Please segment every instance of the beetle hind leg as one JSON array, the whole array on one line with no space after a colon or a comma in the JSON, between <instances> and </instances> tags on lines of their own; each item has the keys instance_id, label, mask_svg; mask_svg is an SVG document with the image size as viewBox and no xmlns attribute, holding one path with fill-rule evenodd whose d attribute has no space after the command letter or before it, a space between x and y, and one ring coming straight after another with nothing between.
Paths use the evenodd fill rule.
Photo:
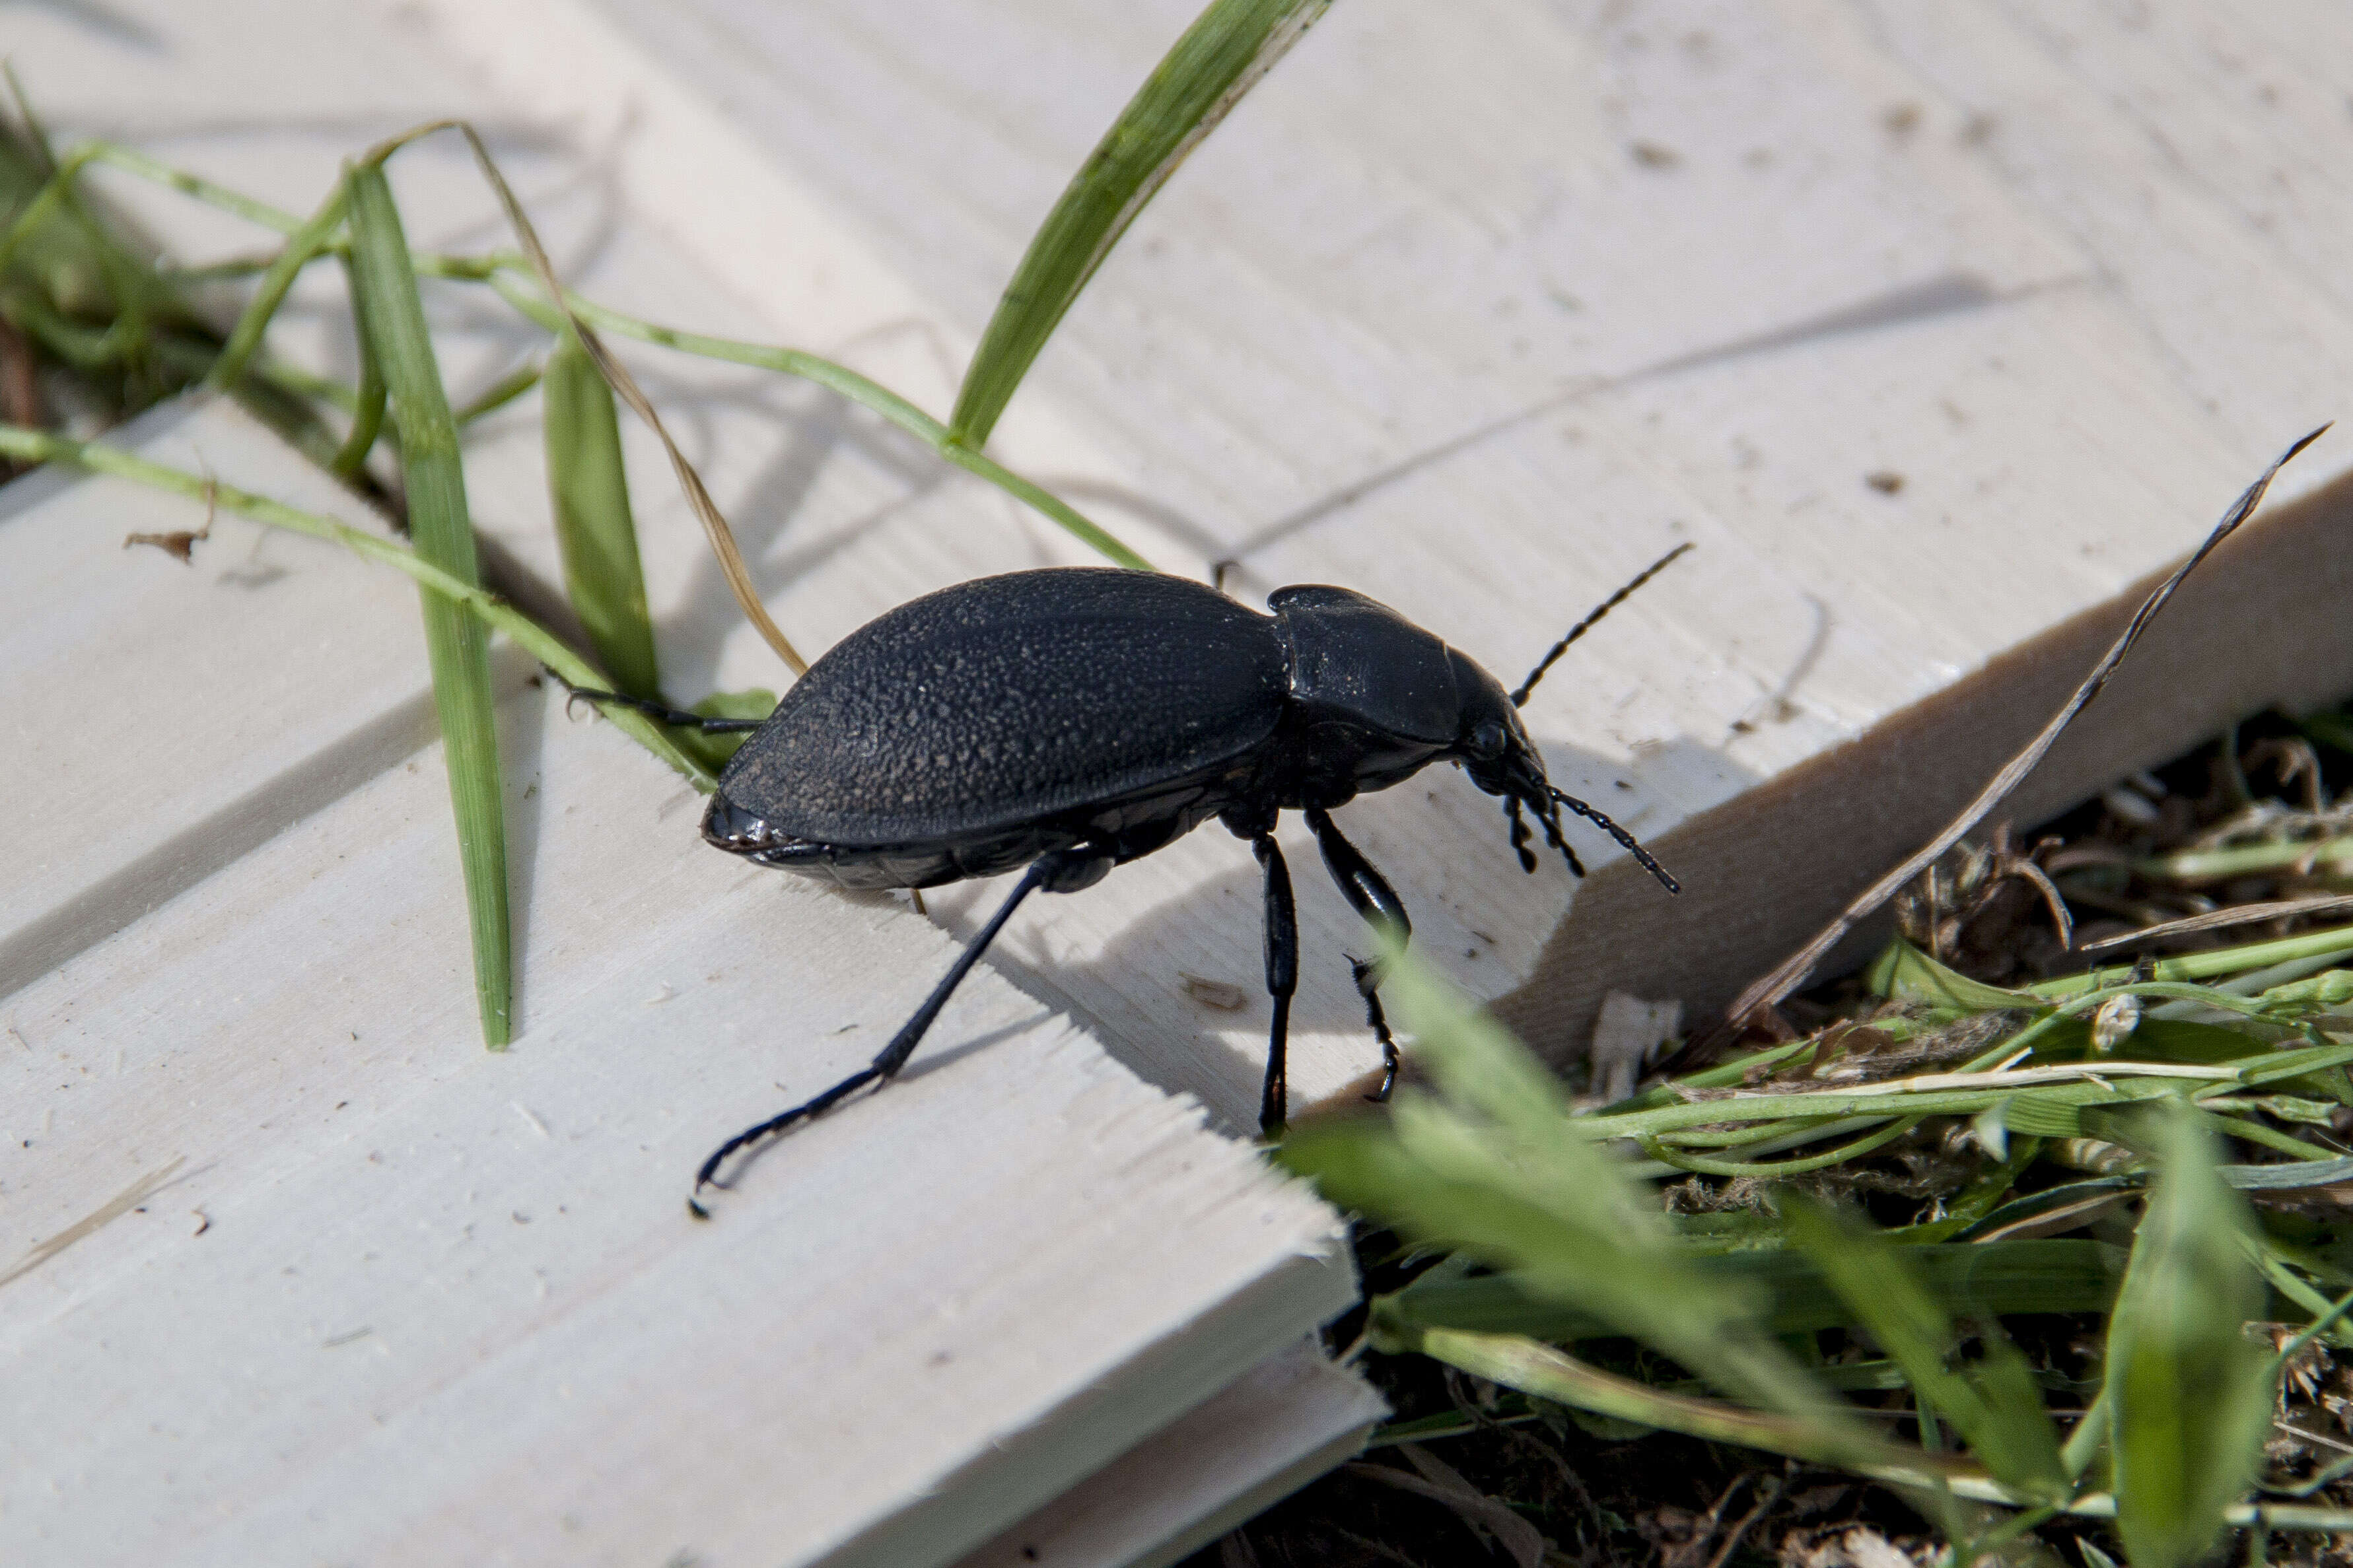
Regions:
<instances>
[{"instance_id":1,"label":"beetle hind leg","mask_svg":"<svg viewBox=\"0 0 2353 1568\"><path fill-rule=\"evenodd\" d=\"M1073 891L1099 880L1110 863L1103 854L1082 847L1051 851L1035 860L987 923L965 948L913 1015L870 1065L811 1100L751 1127L726 1141L709 1156L696 1173L694 1193L713 1183L722 1164L738 1151L764 1142L821 1115L863 1089L887 1084L903 1068L957 987L993 942L1016 909L1035 890ZM696 1218L708 1218L708 1211L691 1195L688 1206Z\"/></svg>"}]
</instances>

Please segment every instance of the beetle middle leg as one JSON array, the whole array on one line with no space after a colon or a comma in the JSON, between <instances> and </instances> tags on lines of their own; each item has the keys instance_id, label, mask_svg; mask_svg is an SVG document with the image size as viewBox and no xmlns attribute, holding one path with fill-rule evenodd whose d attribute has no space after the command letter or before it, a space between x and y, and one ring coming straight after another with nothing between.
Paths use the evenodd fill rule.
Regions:
<instances>
[{"instance_id":1,"label":"beetle middle leg","mask_svg":"<svg viewBox=\"0 0 2353 1568\"><path fill-rule=\"evenodd\" d=\"M1272 1005L1269 1050L1262 1090L1261 1122L1262 1133L1271 1138L1280 1133L1287 1121L1287 1026L1297 978L1298 934L1293 888L1283 857L1270 827L1251 835L1252 850L1264 871L1264 952L1266 984Z\"/></svg>"},{"instance_id":2,"label":"beetle middle leg","mask_svg":"<svg viewBox=\"0 0 2353 1568\"><path fill-rule=\"evenodd\" d=\"M1351 905L1366 922L1400 945L1410 940L1411 923L1401 900L1383 877L1342 833L1324 810L1311 807L1303 815L1317 838L1326 868ZM1385 1102L1394 1088L1399 1067L1398 1052L1377 993L1381 977L1379 963L1351 960L1352 975L1367 1009L1367 1021L1382 1048L1383 1080L1368 1099Z\"/></svg>"},{"instance_id":3,"label":"beetle middle leg","mask_svg":"<svg viewBox=\"0 0 2353 1568\"><path fill-rule=\"evenodd\" d=\"M1051 851L1034 861L985 927L964 949L943 978L871 1064L813 1099L742 1131L725 1142L708 1157L695 1176L694 1192L712 1183L721 1164L738 1150L764 1141L820 1115L863 1089L887 1084L906 1064L940 1012L1020 904L1035 890L1076 891L1100 880L1112 863L1103 850L1083 846L1076 848ZM708 1218L708 1212L691 1195L688 1206L697 1218Z\"/></svg>"}]
</instances>

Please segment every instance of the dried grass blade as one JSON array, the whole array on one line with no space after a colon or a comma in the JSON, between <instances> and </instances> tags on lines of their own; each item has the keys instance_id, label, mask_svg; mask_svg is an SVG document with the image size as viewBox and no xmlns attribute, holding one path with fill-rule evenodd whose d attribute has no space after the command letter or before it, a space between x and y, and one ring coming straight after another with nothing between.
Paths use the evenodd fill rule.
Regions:
<instances>
[{"instance_id":1,"label":"dried grass blade","mask_svg":"<svg viewBox=\"0 0 2353 1568\"><path fill-rule=\"evenodd\" d=\"M1214 0L1166 54L1082 165L1034 237L1007 288L969 366L949 424L955 442L977 448L985 444L1002 412L1061 318L1124 230L1191 152L1320 16L1330 0Z\"/></svg>"},{"instance_id":2,"label":"dried grass blade","mask_svg":"<svg viewBox=\"0 0 2353 1568\"><path fill-rule=\"evenodd\" d=\"M575 317L608 332L682 353L807 379L870 411L918 439L944 458L1039 512L1117 565L1136 570L1156 570L1153 563L1057 496L982 454L954 443L945 426L900 395L842 365L800 350L746 342L660 326L622 314L567 290L563 302ZM564 326L565 314L513 279L511 268L490 274L491 286L515 309L553 331Z\"/></svg>"},{"instance_id":3,"label":"dried grass blade","mask_svg":"<svg viewBox=\"0 0 2353 1568\"><path fill-rule=\"evenodd\" d=\"M356 166L348 176L357 312L390 395L399 435L411 531L419 556L469 586L480 583L457 434L435 358L400 219L379 161ZM476 983L485 1043L497 1050L511 1039L512 973L504 826L486 632L480 623L438 595L425 594L422 615L456 817L472 936Z\"/></svg>"},{"instance_id":4,"label":"dried grass blade","mask_svg":"<svg viewBox=\"0 0 2353 1568\"><path fill-rule=\"evenodd\" d=\"M562 331L544 372L544 440L551 500L568 596L617 690L651 701L660 698L657 657L612 391L575 333Z\"/></svg>"},{"instance_id":5,"label":"dried grass blade","mask_svg":"<svg viewBox=\"0 0 2353 1568\"><path fill-rule=\"evenodd\" d=\"M2353 909L2353 895L2335 895L2313 898L2243 904L2158 923L2083 945L2077 950L2087 954L2137 943L2279 919L2342 912Z\"/></svg>"},{"instance_id":6,"label":"dried grass blade","mask_svg":"<svg viewBox=\"0 0 2353 1568\"><path fill-rule=\"evenodd\" d=\"M466 137L482 174L497 195L549 301L565 315L571 330L605 380L661 440L682 491L702 524L723 573L744 612L797 677L806 672L808 665L767 612L752 582L729 525L696 471L628 371L604 346L591 327L572 310L565 292L533 226L473 127L461 121L452 123Z\"/></svg>"},{"instance_id":7,"label":"dried grass blade","mask_svg":"<svg viewBox=\"0 0 2353 1568\"><path fill-rule=\"evenodd\" d=\"M1749 1018L1784 999L1810 976L1815 964L1845 935L1961 839L2029 773L2081 711L2097 696L2146 629L2190 573L2253 512L2279 470L2329 428L2325 425L2296 441L2242 493L2195 552L2145 600L2095 667L2043 729L1998 772L1974 800L1925 847L1873 884L1817 936L1737 996L1708 1043L1721 1043Z\"/></svg>"}]
</instances>

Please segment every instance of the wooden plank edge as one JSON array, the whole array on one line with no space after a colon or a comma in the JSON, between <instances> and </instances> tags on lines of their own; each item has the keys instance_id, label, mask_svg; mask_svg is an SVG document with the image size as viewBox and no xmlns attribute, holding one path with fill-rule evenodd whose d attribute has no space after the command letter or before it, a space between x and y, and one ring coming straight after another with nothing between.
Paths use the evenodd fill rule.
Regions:
<instances>
[{"instance_id":1,"label":"wooden plank edge","mask_svg":"<svg viewBox=\"0 0 2353 1568\"><path fill-rule=\"evenodd\" d=\"M1068 1478L1093 1474L1103 1455L1122 1453L1185 1420L1255 1366L1295 1342L1303 1327L1330 1321L1357 1300L1354 1259L1344 1245L1327 1253L1302 1252L1226 1299L1181 1331L1143 1350L1112 1374L1052 1409L1028 1429L935 1481L931 1495L881 1521L818 1561L826 1568L911 1568L912 1564L948 1563L1045 1505L1067 1489Z\"/></svg>"},{"instance_id":2,"label":"wooden plank edge","mask_svg":"<svg viewBox=\"0 0 2353 1568\"><path fill-rule=\"evenodd\" d=\"M1886 717L1859 736L1658 836L1650 846L1668 867L1709 867L1671 901L1624 859L1598 868L1549 941L1530 981L1493 1004L1496 1016L1556 1063L1581 1056L1607 991L1683 1000L1687 1022L1704 1022L1748 983L1822 927L1867 883L1932 837L2048 719L2174 562L2116 595L2005 652L1935 696ZM2306 712L2353 691L2353 642L2343 637L2343 606L2353 600L2353 563L2342 544L2353 529L2353 475L2342 475L2264 509L2189 580L2107 688L1979 834L2007 821L2022 833L2134 771L2167 762L2267 707ZM1866 958L1889 930L1883 920L1834 952L1817 979Z\"/></svg>"},{"instance_id":3,"label":"wooden plank edge","mask_svg":"<svg viewBox=\"0 0 2353 1568\"><path fill-rule=\"evenodd\" d=\"M1176 1561L1359 1452L1375 1425L1388 1414L1387 1402L1351 1372L1331 1362L1309 1341L1270 1357L1187 1416L1123 1454L1078 1486L956 1562L955 1568L1161 1568Z\"/></svg>"}]
</instances>

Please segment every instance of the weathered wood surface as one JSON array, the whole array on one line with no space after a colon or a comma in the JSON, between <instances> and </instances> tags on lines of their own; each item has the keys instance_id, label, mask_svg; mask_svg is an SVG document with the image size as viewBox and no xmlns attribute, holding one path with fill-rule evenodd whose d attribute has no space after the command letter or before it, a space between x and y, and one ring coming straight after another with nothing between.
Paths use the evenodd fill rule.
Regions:
<instances>
[{"instance_id":1,"label":"weathered wood surface","mask_svg":"<svg viewBox=\"0 0 2353 1568\"><path fill-rule=\"evenodd\" d=\"M160 879L164 893L0 1002L7 1241L0 1307L14 1415L0 1440L0 1556L28 1563L383 1561L942 1563L976 1546L1277 1355L1350 1300L1350 1270L1329 1211L999 979L977 975L944 1017L939 1051L887 1096L773 1150L707 1227L684 1218L683 1184L704 1148L758 1103L861 1063L946 963L949 940L888 900L854 902L682 847L699 797L612 732L520 684L502 710L525 1031L503 1057L480 1049L439 751L360 748L414 693L187 684L184 641L315 669L348 661L418 674L412 591L332 548L217 517L194 567L120 545L125 523L200 523L112 480L8 492L0 521L0 574L79 629L68 683L90 707L71 731L93 742L111 693L153 740L222 728L266 756L339 717L347 733L312 752L378 763L328 799L221 775L228 805L140 793L168 755L53 744L37 759L41 775L90 805L263 823L270 831L184 889L171 888L178 844L111 846L83 811L20 825L52 883L96 893ZM1167 1534L1363 1430L1373 1411L1353 1379L1293 1367L1310 1399L1286 1416L1261 1397L1194 1417L1251 1457L1146 1499ZM224 480L274 490L301 483L301 462L225 405L150 418L148 451L200 450ZM323 643L238 649L235 626L335 625Z\"/></svg>"},{"instance_id":2,"label":"weathered wood surface","mask_svg":"<svg viewBox=\"0 0 2353 1568\"><path fill-rule=\"evenodd\" d=\"M1596 842L1597 876L1522 878L1491 802L1440 774L1351 806L1343 818L1412 903L1424 949L1556 1055L1578 1050L1605 988L1685 1002L1701 1016L1924 837L2047 712L2152 575L2293 436L2344 411L2353 345L2353 146L2332 64L2353 27L2339 7L1778 0L1770 5L1345 0L1196 156L1095 279L1001 427L997 450L1057 486L1163 563L1252 594L1291 580L1364 588L1463 646L1510 679L1586 606L1672 542L1701 547L1555 673L1528 719L1566 785L1655 842L1690 888L1670 905ZM0 767L13 821L41 826L10 860L0 977L43 1002L6 1104L57 1174L7 1173L10 1238L29 1243L90 1214L172 1157L234 1185L237 1272L185 1300L155 1287L170 1269L160 1194L8 1286L11 1343L58 1375L113 1390L143 1480L106 1518L15 1509L18 1520L155 1531L201 1485L138 1420L122 1378L179 1344L190 1301L238 1300L282 1253L248 1324L255 1441L328 1489L375 1478L338 1444L375 1415L413 1436L480 1419L484 1447L449 1454L531 1455L550 1361L625 1322L668 1325L636 1350L580 1351L599 1398L719 1320L808 1284L777 1260L811 1243L801 1224L859 1122L776 1152L731 1226L745 1254L666 1230L676 1171L781 1079L830 1071L832 1040L776 1007L881 1027L946 949L904 913L752 883L692 848L686 805L611 736L526 721L539 698L509 703L544 792L576 752L604 832L559 856L565 821L515 801L525 975L522 1050L488 1063L470 1051L452 858L431 755L400 761L424 733L406 586L348 564L305 566L300 605L280 608L285 555L224 525L195 575L153 553L121 555L155 503L118 495L105 550L79 568L12 540L0 668L30 738ZM1194 8L1191 1L754 5L751 0L428 0L337 8L291 0L120 1L11 13L11 61L61 132L115 134L299 210L321 195L340 160L375 136L463 112L482 121L560 263L608 303L672 323L827 352L942 412L997 289L1068 174ZM1259 996L1256 874L1240 845L1201 833L1085 895L1032 901L891 1138L933 1137L923 1107L959 1075L1004 1074L987 1092L1057 1115L1075 1066L1119 1084L1048 1012L1073 1011L1119 1061L1240 1125L1253 1104L1265 1005ZM1083 555L1048 525L808 387L627 348L743 532L777 617L812 651L890 605L946 581ZM2315 703L2353 688L2353 647L2339 633L2352 504L2333 437L2291 472L2012 808L2021 824L2267 702ZM604 1290L395 1410L395 1328L537 1289L503 1246L469 1276L430 1237L463 1234L464 1192ZM642 432L629 435L667 668L675 690L782 683L736 618ZM1340 960L1353 919L1292 840L1306 949L1293 1082L1320 1098L1359 1082L1374 1058ZM743 1534L786 1554L760 1512L777 1494L740 1479L752 1414L715 1417L712 1471L681 1475L681 1513L634 1477L531 1472L542 1555L563 1557L561 1482L631 1501L658 1556L665 1521L740 1519ZM553 582L530 405L470 431L469 479L484 529L522 571ZM395 171L414 241L485 249L503 241L492 206L453 143L406 153ZM435 289L445 362L462 396L537 350L497 311ZM358 1269L277 1275L417 1205L410 1295L374 1295ZM150 189L109 186L178 257L248 252L255 232ZM321 279L275 339L280 353L348 376L339 290ZM720 1001L720 921L756 907L778 1001ZM618 1228L598 1242L543 1243L511 1189L580 1191ZM364 1144L465 1152L446 1187L404 1187L352 1161ZM766 1328L729 1321L716 1373L776 1393L747 1367L800 1363ZM1268 1473L1334 1441L1362 1413L1269 1419ZM309 1026L343 1007L364 1037L323 1067L245 1017ZM476 1529L467 1510L519 1481L419 1445L463 1492L429 1528ZM11 1439L38 1447L66 1496L86 1406ZM249 1123L242 1165L164 1135ZM306 1348L364 1326L369 1337L277 1366L252 1347L273 1332ZM880 1495L843 1490L838 1541L884 1517ZM990 1430L973 1421L895 1474L900 1486ZM993 889L934 900L951 932L971 930ZM233 477L242 436L178 448ZM100 709L132 719L77 747L74 715ZM554 1132L538 1178L503 1142ZM645 1052L718 1042L691 1075ZM264 1004L236 979L241 965L292 986ZM165 1379L174 1399L211 1394L202 1365ZM984 1052L955 1053L1001 1026L1040 1020Z\"/></svg>"},{"instance_id":3,"label":"weathered wood surface","mask_svg":"<svg viewBox=\"0 0 2353 1568\"><path fill-rule=\"evenodd\" d=\"M1943 821L2057 703L2137 595L2286 441L2345 410L2353 349L2340 258L2353 250L2344 177L2353 129L2327 65L2349 25L2341 7L2067 5L1628 6L1351 0L1335 9L1173 181L1072 310L1002 426L997 447L1116 521L1176 542L1173 570L1232 559L1239 593L1314 579L1365 588L1514 676L1582 609L1676 540L1700 547L1556 670L1528 714L1558 779L1652 837L1690 889L1670 906L1618 858L1581 889L1514 870L1492 803L1446 776L1352 805L1344 822L1409 898L1427 949L1555 1054L1577 1051L1606 988L1678 997L1703 1016ZM615 52L550 5L436 4L433 29L536 111L646 146L704 144L619 84L651 62L800 185L823 230L737 244L725 266L781 277L814 265L847 226L923 296L952 362L982 325L1012 260L1083 153L1194 9L1189 0L778 7L741 0L583 0L635 46ZM2221 561L2012 810L2021 826L2270 701L2308 706L2353 688L2353 647L2332 631L2347 589L2340 437L2285 477L2273 520ZM1159 1081L1196 1082L1205 1048L1229 1064L1209 1093L1241 1115L1264 1005L1223 1016L1188 998L1184 973L1253 988L1252 868L1238 846L1202 834L1095 892L1027 910L1001 965L1035 994L1069 995ZM1361 938L1328 889L1302 886L1307 990L1294 1082L1336 1090L1372 1063L1336 951ZM654 195L686 231L733 222L726 182L675 179ZM992 892L936 902L968 931Z\"/></svg>"}]
</instances>

